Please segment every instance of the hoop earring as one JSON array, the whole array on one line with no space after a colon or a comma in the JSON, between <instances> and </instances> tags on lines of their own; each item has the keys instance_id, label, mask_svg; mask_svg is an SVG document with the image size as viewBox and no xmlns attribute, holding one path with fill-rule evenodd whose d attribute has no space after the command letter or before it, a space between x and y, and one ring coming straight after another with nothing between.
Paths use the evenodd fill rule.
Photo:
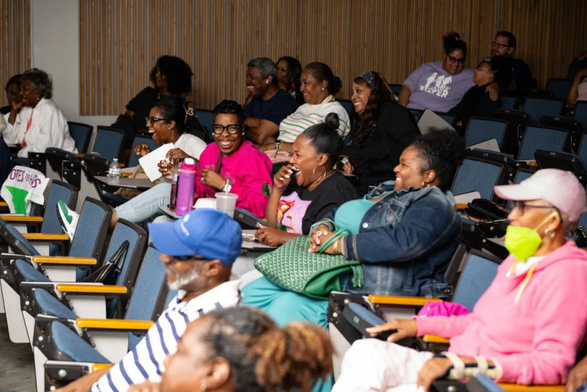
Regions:
<instances>
[{"instance_id":1,"label":"hoop earring","mask_svg":"<svg viewBox=\"0 0 587 392\"><path fill-rule=\"evenodd\" d=\"M323 178L322 176L322 181L326 178L327 172L325 167L323 167L324 171Z\"/></svg>"}]
</instances>

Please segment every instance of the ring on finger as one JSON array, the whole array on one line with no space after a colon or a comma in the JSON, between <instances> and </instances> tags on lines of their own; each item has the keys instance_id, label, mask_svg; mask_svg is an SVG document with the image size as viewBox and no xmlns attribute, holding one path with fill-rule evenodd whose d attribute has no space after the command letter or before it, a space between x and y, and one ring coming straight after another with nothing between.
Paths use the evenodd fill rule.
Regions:
<instances>
[{"instance_id":1,"label":"ring on finger","mask_svg":"<svg viewBox=\"0 0 587 392\"><path fill-rule=\"evenodd\" d=\"M205 177L201 177L201 183L205 183Z\"/></svg>"},{"instance_id":2,"label":"ring on finger","mask_svg":"<svg viewBox=\"0 0 587 392\"><path fill-rule=\"evenodd\" d=\"M322 234L322 232L321 231L317 231L316 235L318 236L316 237L320 237Z\"/></svg>"}]
</instances>

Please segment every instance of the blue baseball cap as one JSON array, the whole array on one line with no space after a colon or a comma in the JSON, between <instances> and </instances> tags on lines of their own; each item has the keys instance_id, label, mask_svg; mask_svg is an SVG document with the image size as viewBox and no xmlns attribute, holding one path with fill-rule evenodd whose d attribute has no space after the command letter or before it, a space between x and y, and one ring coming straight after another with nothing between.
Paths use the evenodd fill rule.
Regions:
<instances>
[{"instance_id":1,"label":"blue baseball cap","mask_svg":"<svg viewBox=\"0 0 587 392\"><path fill-rule=\"evenodd\" d=\"M186 256L199 255L210 260L219 259L224 265L232 265L241 252L242 232L239 224L224 212L212 209L198 209L190 212L176 221L168 223L154 223L148 224L149 233L154 247L161 252L173 256Z\"/></svg>"}]
</instances>

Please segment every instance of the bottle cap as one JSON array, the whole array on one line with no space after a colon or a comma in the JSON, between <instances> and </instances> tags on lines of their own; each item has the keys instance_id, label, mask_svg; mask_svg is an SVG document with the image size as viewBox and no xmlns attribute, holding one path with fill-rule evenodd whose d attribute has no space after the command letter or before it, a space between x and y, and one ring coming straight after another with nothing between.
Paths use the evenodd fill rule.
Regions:
<instances>
[{"instance_id":1,"label":"bottle cap","mask_svg":"<svg viewBox=\"0 0 587 392\"><path fill-rule=\"evenodd\" d=\"M194 159L190 158L186 158L184 161L185 164L188 165L195 165L195 163Z\"/></svg>"}]
</instances>

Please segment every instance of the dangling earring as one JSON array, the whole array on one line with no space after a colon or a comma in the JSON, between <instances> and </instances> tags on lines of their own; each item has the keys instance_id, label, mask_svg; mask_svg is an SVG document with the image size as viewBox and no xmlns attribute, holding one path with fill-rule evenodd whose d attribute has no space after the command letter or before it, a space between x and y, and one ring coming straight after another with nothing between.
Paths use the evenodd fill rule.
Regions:
<instances>
[{"instance_id":1,"label":"dangling earring","mask_svg":"<svg viewBox=\"0 0 587 392\"><path fill-rule=\"evenodd\" d=\"M545 229L544 234L546 239L547 237L549 238L553 238L555 234L555 232L553 231L548 230L550 229Z\"/></svg>"},{"instance_id":2,"label":"dangling earring","mask_svg":"<svg viewBox=\"0 0 587 392\"><path fill-rule=\"evenodd\" d=\"M207 387L205 383L202 383L200 386L200 390L205 391L207 390Z\"/></svg>"},{"instance_id":3,"label":"dangling earring","mask_svg":"<svg viewBox=\"0 0 587 392\"><path fill-rule=\"evenodd\" d=\"M422 183L421 187L424 188L426 184L427 183L423 182Z\"/></svg>"}]
</instances>

